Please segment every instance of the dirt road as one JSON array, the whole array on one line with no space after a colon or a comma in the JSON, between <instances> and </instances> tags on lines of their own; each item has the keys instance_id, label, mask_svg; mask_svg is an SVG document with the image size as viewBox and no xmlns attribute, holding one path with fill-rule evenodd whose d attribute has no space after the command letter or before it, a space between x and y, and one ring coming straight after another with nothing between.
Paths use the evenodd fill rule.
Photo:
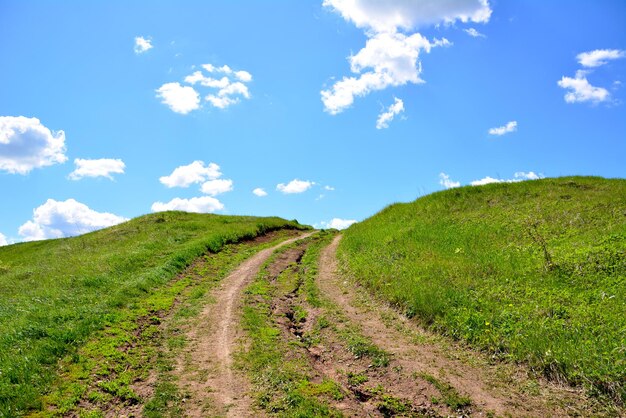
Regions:
<instances>
[{"instance_id":1,"label":"dirt road","mask_svg":"<svg viewBox=\"0 0 626 418\"><path fill-rule=\"evenodd\" d=\"M243 332L239 326L241 292L248 283L253 280L260 267L276 249L311 235L307 233L285 241L273 247L261 251L243 263L226 277L211 294L211 299L216 303L208 303L200 315L197 326L191 329L187 337L189 343L178 360L175 373L179 376L179 385L189 398L186 403L186 415L192 417L220 416L241 417L256 415L251 413L251 400L247 393L248 384L246 379L233 369L232 352Z\"/></svg>"},{"instance_id":2,"label":"dirt road","mask_svg":"<svg viewBox=\"0 0 626 418\"><path fill-rule=\"evenodd\" d=\"M399 367L408 375L416 376L427 374L447 382L459 393L470 398L472 403L471 414L476 417L494 414L502 416L569 416L584 405L583 395L578 391L531 379L519 368L512 365L491 362L480 354L428 334L414 323L396 312L383 302L374 300L367 291L344 279L337 272L336 252L341 236L337 236L322 252L319 267L318 284L322 293L343 309L350 321L361 326L361 332L382 349L392 354L394 367Z\"/></svg>"}]
</instances>

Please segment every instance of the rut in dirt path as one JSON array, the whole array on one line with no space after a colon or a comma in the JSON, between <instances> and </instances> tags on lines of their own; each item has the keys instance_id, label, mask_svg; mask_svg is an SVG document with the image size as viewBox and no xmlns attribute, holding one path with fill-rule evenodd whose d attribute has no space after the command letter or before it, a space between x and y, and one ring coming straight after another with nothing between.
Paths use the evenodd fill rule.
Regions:
<instances>
[{"instance_id":1,"label":"rut in dirt path","mask_svg":"<svg viewBox=\"0 0 626 418\"><path fill-rule=\"evenodd\" d=\"M178 359L175 372L179 377L179 386L190 397L186 404L185 415L191 417L222 416L237 417L253 416L251 405L252 400L248 394L248 383L243 375L233 369L232 355L238 339L243 335L239 325L241 293L244 287L254 279L263 263L269 258L274 251L283 246L310 236L311 232L286 240L275 246L261 251L244 262L221 281L220 286L213 290L210 296L216 303L209 303L199 315L196 327L190 330L187 336L189 343L182 356Z\"/></svg>"},{"instance_id":2,"label":"rut in dirt path","mask_svg":"<svg viewBox=\"0 0 626 418\"><path fill-rule=\"evenodd\" d=\"M338 235L322 252L319 263L318 285L322 293L343 310L350 321L361 326L361 332L380 348L390 353L394 364L410 374L416 375L427 374L446 381L461 394L469 396L472 402L471 413L477 417L495 413L499 416L568 416L580 414L579 407L584 408L585 400L583 395L578 391L544 382L531 381L523 370L504 364L491 364L478 354L462 348L438 343L416 324L401 315L384 303L374 300L366 290L344 279L338 272L336 251L342 235ZM523 389L527 384L539 385L539 394L530 394Z\"/></svg>"}]
</instances>

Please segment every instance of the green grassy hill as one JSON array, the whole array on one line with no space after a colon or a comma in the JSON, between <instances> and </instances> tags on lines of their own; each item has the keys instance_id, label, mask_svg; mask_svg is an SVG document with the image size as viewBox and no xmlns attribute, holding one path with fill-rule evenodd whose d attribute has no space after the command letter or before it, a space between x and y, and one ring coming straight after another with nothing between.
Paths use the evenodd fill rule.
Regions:
<instances>
[{"instance_id":1,"label":"green grassy hill","mask_svg":"<svg viewBox=\"0 0 626 418\"><path fill-rule=\"evenodd\" d=\"M359 281L429 327L500 357L522 362L551 378L578 384L623 404L626 400L626 181L591 177L568 177L516 183L457 188L425 196L411 203L391 205L366 221L352 226L345 232L339 251L347 269Z\"/></svg>"},{"instance_id":2,"label":"green grassy hill","mask_svg":"<svg viewBox=\"0 0 626 418\"><path fill-rule=\"evenodd\" d=\"M121 313L130 306L134 306L165 285L194 259L207 251L218 252L224 245L244 240L278 229L305 228L296 222L275 218L244 217L192 214L180 212L166 212L144 216L116 226L78 237L17 244L0 248L0 416L16 416L30 410L42 408L41 395L48 390L56 375L56 364L59 359L75 352L96 331L125 319Z\"/></svg>"}]
</instances>

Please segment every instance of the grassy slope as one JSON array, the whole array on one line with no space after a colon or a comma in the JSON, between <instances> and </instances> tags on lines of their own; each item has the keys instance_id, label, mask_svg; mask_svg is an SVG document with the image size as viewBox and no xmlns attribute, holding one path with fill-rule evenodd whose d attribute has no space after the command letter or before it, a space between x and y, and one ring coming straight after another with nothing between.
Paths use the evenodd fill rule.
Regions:
<instances>
[{"instance_id":1,"label":"grassy slope","mask_svg":"<svg viewBox=\"0 0 626 418\"><path fill-rule=\"evenodd\" d=\"M168 212L144 216L114 227L73 238L19 244L0 248L0 416L10 416L41 406L40 396L54 378L56 361L66 354L74 352L93 332L118 320L117 312L132 305L167 283L174 275L207 250L218 252L225 244L256 236L270 230L301 227L295 223L278 218L263 218L189 214L180 212Z\"/></svg>"},{"instance_id":2,"label":"grassy slope","mask_svg":"<svg viewBox=\"0 0 626 418\"><path fill-rule=\"evenodd\" d=\"M525 362L550 377L584 385L623 404L626 399L626 181L586 177L569 177L509 184L493 184L481 187L466 187L435 193L406 204L394 204L367 220L348 229L339 249L349 272L373 290L435 329L503 357Z\"/></svg>"}]
</instances>

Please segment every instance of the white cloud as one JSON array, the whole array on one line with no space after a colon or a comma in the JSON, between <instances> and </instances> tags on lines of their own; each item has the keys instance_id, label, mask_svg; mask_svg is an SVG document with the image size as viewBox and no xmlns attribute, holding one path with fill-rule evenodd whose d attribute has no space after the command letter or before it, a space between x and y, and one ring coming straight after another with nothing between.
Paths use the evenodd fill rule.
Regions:
<instances>
[{"instance_id":1,"label":"white cloud","mask_svg":"<svg viewBox=\"0 0 626 418\"><path fill-rule=\"evenodd\" d=\"M295 179L286 184L281 183L277 185L276 189L281 192L285 194L290 194L301 193L307 190L316 183L308 181L304 181L297 179Z\"/></svg>"},{"instance_id":2,"label":"white cloud","mask_svg":"<svg viewBox=\"0 0 626 418\"><path fill-rule=\"evenodd\" d=\"M65 132L61 131L52 131L46 127L36 118L29 118L22 116L15 117L11 116L0 116L0 169L15 174L27 174L33 169L66 162Z\"/></svg>"},{"instance_id":3,"label":"white cloud","mask_svg":"<svg viewBox=\"0 0 626 418\"><path fill-rule=\"evenodd\" d=\"M586 71L578 70L574 78L564 76L556 83L562 88L570 90L569 92L565 94L564 98L567 103L593 102L594 104L610 100L610 94L607 89L600 87L596 87L590 84L586 77L587 73Z\"/></svg>"},{"instance_id":4,"label":"white cloud","mask_svg":"<svg viewBox=\"0 0 626 418\"><path fill-rule=\"evenodd\" d=\"M264 189L260 188L256 188L251 192L255 195L259 197L263 197L268 195L268 194Z\"/></svg>"},{"instance_id":5,"label":"white cloud","mask_svg":"<svg viewBox=\"0 0 626 418\"><path fill-rule=\"evenodd\" d=\"M349 58L352 73L361 74L357 77L344 77L333 85L330 89L321 91L322 100L326 111L334 116L352 105L355 97L365 96L373 91L382 90L392 86L400 86L409 83L424 83L420 76L421 72L420 51L430 52L432 47L451 45L446 39L431 42L418 33L409 36L399 33L380 33L372 36L366 41L366 46L357 53ZM366 69L371 69L370 71L362 72Z\"/></svg>"},{"instance_id":6,"label":"white cloud","mask_svg":"<svg viewBox=\"0 0 626 418\"><path fill-rule=\"evenodd\" d=\"M223 193L228 192L233 190L233 181L229 179L217 179L213 180L210 180L202 184L201 189L202 192L211 196L215 196Z\"/></svg>"},{"instance_id":7,"label":"white cloud","mask_svg":"<svg viewBox=\"0 0 626 418\"><path fill-rule=\"evenodd\" d=\"M511 183L523 181L528 180L535 180L544 178L544 174L538 174L532 171L528 172L516 172L513 179L503 179L493 178L489 176L479 180L475 180L470 183L472 186L476 186L488 184L493 183Z\"/></svg>"},{"instance_id":8,"label":"white cloud","mask_svg":"<svg viewBox=\"0 0 626 418\"><path fill-rule=\"evenodd\" d=\"M206 167L204 161L196 160L188 165L176 167L169 176L160 177L159 181L169 188L176 187L181 187L185 188L190 186L191 184L204 182L208 180L214 180L218 178L222 175L219 165L211 162Z\"/></svg>"},{"instance_id":9,"label":"white cloud","mask_svg":"<svg viewBox=\"0 0 626 418\"><path fill-rule=\"evenodd\" d=\"M361 0L324 0L323 5L332 8L343 16L345 20L352 21L358 28L370 29L376 32L394 32L399 29L408 30L439 23L453 23L454 21L484 23L488 21L492 12L487 0L389 0L383 1Z\"/></svg>"},{"instance_id":10,"label":"white cloud","mask_svg":"<svg viewBox=\"0 0 626 418\"><path fill-rule=\"evenodd\" d=\"M243 71L239 71L235 72L235 76L241 81L246 83L252 81L252 76L249 72L242 70Z\"/></svg>"},{"instance_id":11,"label":"white cloud","mask_svg":"<svg viewBox=\"0 0 626 418\"><path fill-rule=\"evenodd\" d=\"M174 112L182 114L186 114L200 107L200 98L198 93L192 87L179 85L178 81L164 84L157 90L157 97L162 99L162 103L166 104Z\"/></svg>"},{"instance_id":12,"label":"white cloud","mask_svg":"<svg viewBox=\"0 0 626 418\"><path fill-rule=\"evenodd\" d=\"M604 49L595 50L581 53L577 55L578 62L585 67L598 67L606 64L610 60L612 60L626 57L626 51L613 49L613 50Z\"/></svg>"},{"instance_id":13,"label":"white cloud","mask_svg":"<svg viewBox=\"0 0 626 418\"><path fill-rule=\"evenodd\" d=\"M192 85L199 85L211 89L217 89L206 95L204 99L214 107L224 109L240 102L242 98L248 99L251 97L247 84L252 81L252 75L248 72L244 70L235 71L228 66L217 67L211 64L205 64L200 67L210 74L215 74L217 77L207 76L200 70L196 71L184 78L185 82Z\"/></svg>"},{"instance_id":14,"label":"white cloud","mask_svg":"<svg viewBox=\"0 0 626 418\"><path fill-rule=\"evenodd\" d=\"M501 136L507 133L515 132L517 129L517 122L515 121L510 121L505 125L500 127L490 128L488 132L491 135Z\"/></svg>"},{"instance_id":15,"label":"white cloud","mask_svg":"<svg viewBox=\"0 0 626 418\"><path fill-rule=\"evenodd\" d=\"M26 222L19 228L18 233L27 241L73 236L82 234L121 223L129 219L109 213L94 211L84 204L73 199L69 199L65 201L57 201L49 198L45 203L34 210L33 219Z\"/></svg>"},{"instance_id":16,"label":"white cloud","mask_svg":"<svg viewBox=\"0 0 626 418\"><path fill-rule=\"evenodd\" d=\"M419 33L409 33L422 26L444 23L452 23L458 20L465 22L487 22L492 14L487 0L420 0L391 0L385 1L359 0L324 0L323 5L339 13L345 20L353 22L356 26L364 29L368 39L364 48L349 58L352 72L359 76L344 77L329 88L321 91L321 97L325 111L333 115L340 113L352 105L356 97L361 97L375 91L410 83L415 84L424 82L420 77L422 70L420 58L421 51L430 52L432 47L452 45L447 39L429 41Z\"/></svg>"},{"instance_id":17,"label":"white cloud","mask_svg":"<svg viewBox=\"0 0 626 418\"><path fill-rule=\"evenodd\" d=\"M138 37L135 37L135 42L134 51L137 55L138 54L144 53L153 48L153 46L150 39L147 39L141 36Z\"/></svg>"},{"instance_id":18,"label":"white cloud","mask_svg":"<svg viewBox=\"0 0 626 418\"><path fill-rule=\"evenodd\" d=\"M216 88L223 88L227 87L230 83L228 77L223 77L219 79L204 76L201 71L196 71L185 78L184 81L192 85L199 83L201 85L205 87Z\"/></svg>"},{"instance_id":19,"label":"white cloud","mask_svg":"<svg viewBox=\"0 0 626 418\"><path fill-rule=\"evenodd\" d=\"M505 180L493 178L489 176L488 176L484 178L483 179L471 181L470 185L474 186L485 185L485 184L496 183L505 182Z\"/></svg>"},{"instance_id":20,"label":"white cloud","mask_svg":"<svg viewBox=\"0 0 626 418\"><path fill-rule=\"evenodd\" d=\"M327 185L323 187L325 191L326 190L329 191L333 191L336 189L332 186Z\"/></svg>"},{"instance_id":21,"label":"white cloud","mask_svg":"<svg viewBox=\"0 0 626 418\"><path fill-rule=\"evenodd\" d=\"M404 105L402 100L394 97L394 103L387 108L387 110L379 114L376 125L376 128L379 129L388 128L389 124L393 120L395 116L404 111Z\"/></svg>"},{"instance_id":22,"label":"white cloud","mask_svg":"<svg viewBox=\"0 0 626 418\"><path fill-rule=\"evenodd\" d=\"M208 101L212 106L222 109L224 109L232 105L239 103L239 98L221 97L213 95L207 95L204 100Z\"/></svg>"},{"instance_id":23,"label":"white cloud","mask_svg":"<svg viewBox=\"0 0 626 418\"><path fill-rule=\"evenodd\" d=\"M474 28L473 28L464 29L464 31L472 37L476 37L475 38L479 37L486 38L486 36L478 31Z\"/></svg>"},{"instance_id":24,"label":"white cloud","mask_svg":"<svg viewBox=\"0 0 626 418\"><path fill-rule=\"evenodd\" d=\"M3 246L8 245L8 242L5 236L1 233L0 234L0 246Z\"/></svg>"},{"instance_id":25,"label":"white cloud","mask_svg":"<svg viewBox=\"0 0 626 418\"><path fill-rule=\"evenodd\" d=\"M516 172L514 175L515 179L520 180L535 180L540 179L544 177L542 174L536 174L535 172L531 171L529 172Z\"/></svg>"},{"instance_id":26,"label":"white cloud","mask_svg":"<svg viewBox=\"0 0 626 418\"><path fill-rule=\"evenodd\" d=\"M124 174L125 164L121 159L82 159L78 158L74 160L76 168L73 172L69 174L69 178L73 180L79 180L85 177L105 177L112 180L113 178L111 174Z\"/></svg>"},{"instance_id":27,"label":"white cloud","mask_svg":"<svg viewBox=\"0 0 626 418\"><path fill-rule=\"evenodd\" d=\"M334 218L328 222L324 221L320 222L320 227L324 229L336 229L340 230L348 228L351 225L357 222L356 220L348 219Z\"/></svg>"},{"instance_id":28,"label":"white cloud","mask_svg":"<svg viewBox=\"0 0 626 418\"><path fill-rule=\"evenodd\" d=\"M156 201L151 208L153 212L176 210L199 213L211 213L223 209L224 205L220 201L213 197L207 196L200 197L196 197L189 199L174 198L170 202L164 203Z\"/></svg>"},{"instance_id":29,"label":"white cloud","mask_svg":"<svg viewBox=\"0 0 626 418\"><path fill-rule=\"evenodd\" d=\"M447 189L458 187L460 186L460 182L451 180L450 176L447 174L443 172L439 174L440 181L439 179L439 184L443 186Z\"/></svg>"}]
</instances>

